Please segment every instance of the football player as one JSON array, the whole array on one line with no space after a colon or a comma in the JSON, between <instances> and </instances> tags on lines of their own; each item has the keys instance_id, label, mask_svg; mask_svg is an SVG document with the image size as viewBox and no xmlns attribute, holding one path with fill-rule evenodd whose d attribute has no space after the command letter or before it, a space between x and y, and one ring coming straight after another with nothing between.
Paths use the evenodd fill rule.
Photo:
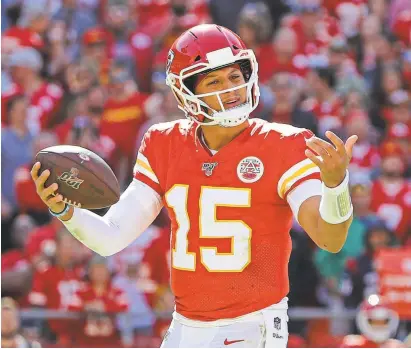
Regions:
<instances>
[{"instance_id":1,"label":"football player","mask_svg":"<svg viewBox=\"0 0 411 349\"><path fill-rule=\"evenodd\" d=\"M147 228L165 204L171 219L171 286L175 296L176 308L171 326L163 341L162 347L286 347L288 335L287 324L288 263L291 250L290 228L294 217L319 247L335 253L341 249L345 242L353 211L348 188L349 175L347 169L357 137L352 135L345 143L331 132L326 132L331 144L316 137L309 131L286 125L271 123L258 119L248 119L259 101L258 66L253 52L247 48L238 36L226 28L215 25L199 25L185 32L175 41L168 55L166 83L172 90L187 119L155 125L146 133L137 157L133 182L103 218L89 211L64 205L61 195L51 195L59 189L57 183L45 188L44 183L50 172L38 173L40 163L35 164L32 173L39 194L50 209L80 241L103 256L111 255L123 249Z\"/></svg>"}]
</instances>

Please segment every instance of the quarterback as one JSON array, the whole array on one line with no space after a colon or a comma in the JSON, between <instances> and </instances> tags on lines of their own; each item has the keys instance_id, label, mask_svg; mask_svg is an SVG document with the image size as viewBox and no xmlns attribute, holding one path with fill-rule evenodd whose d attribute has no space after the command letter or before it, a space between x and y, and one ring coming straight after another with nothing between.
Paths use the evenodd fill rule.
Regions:
<instances>
[{"instance_id":1,"label":"quarterback","mask_svg":"<svg viewBox=\"0 0 411 349\"><path fill-rule=\"evenodd\" d=\"M51 172L38 173L41 164L35 164L31 172L39 194L54 215L60 218L73 235L91 249L104 256L111 255L125 248L150 225L165 204L171 219L171 282L176 304L172 322L161 347L286 347L288 337L287 296L289 289L287 269L291 250L289 231L294 217L319 247L335 253L341 249L345 242L353 211L348 188L349 174L347 169L357 137L352 135L345 143L330 131L326 134L330 143L316 137L308 130L248 118L259 102L258 67L253 51L246 48L239 37L228 29L215 25L199 25L185 32L175 41L168 54L166 83L172 90L187 119L155 125L146 133L137 156L133 181L115 205L102 218L84 209L74 208L63 203L56 183L45 188L44 183Z\"/></svg>"}]
</instances>

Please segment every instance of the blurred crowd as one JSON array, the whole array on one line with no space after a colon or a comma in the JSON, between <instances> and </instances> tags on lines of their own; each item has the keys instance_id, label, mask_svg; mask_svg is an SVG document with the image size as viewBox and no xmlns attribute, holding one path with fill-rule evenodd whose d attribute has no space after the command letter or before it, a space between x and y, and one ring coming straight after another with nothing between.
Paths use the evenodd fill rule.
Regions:
<instances>
[{"instance_id":1,"label":"blurred crowd","mask_svg":"<svg viewBox=\"0 0 411 349\"><path fill-rule=\"evenodd\" d=\"M4 0L2 4L1 206L2 241L1 286L2 300L2 320L2 347L20 345L29 341L32 345L102 347L158 346L167 328L173 308L173 297L169 287L169 232L167 215L162 213L145 233L123 251L106 259L95 256L69 234L58 220L51 217L36 193L30 174L36 153L43 148L60 144L70 144L89 148L105 159L113 169L123 190L131 179L136 153L144 132L154 123L176 120L184 117L165 81L165 67L169 46L184 30L202 23L216 23L234 30L255 53L259 64L260 105L251 116L310 129L321 138L328 129L345 139L354 133L359 137L350 167L352 200L355 214L345 247L336 255L318 249L296 223L292 230L293 249L290 264L290 307L319 307L333 310L356 309L365 297L380 290L375 257L383 248L410 249L411 240L411 2L407 0L274 0L258 1L236 0ZM358 331L352 321L317 324L313 321L291 321L289 327L297 346L338 346L335 337L327 338L326 332L342 335ZM17 319L18 307L78 312L81 320L29 318ZM410 332L410 322L403 321L402 328Z\"/></svg>"}]
</instances>

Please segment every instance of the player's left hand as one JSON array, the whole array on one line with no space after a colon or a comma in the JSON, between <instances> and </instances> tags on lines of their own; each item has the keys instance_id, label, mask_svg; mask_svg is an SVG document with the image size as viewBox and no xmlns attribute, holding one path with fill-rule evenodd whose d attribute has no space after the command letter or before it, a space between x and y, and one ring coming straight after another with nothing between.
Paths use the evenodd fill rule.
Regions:
<instances>
[{"instance_id":1,"label":"player's left hand","mask_svg":"<svg viewBox=\"0 0 411 349\"><path fill-rule=\"evenodd\" d=\"M345 144L342 140L331 131L327 131L325 135L332 143L332 144L319 138L314 136L306 140L306 145L313 151L307 150L305 151L305 155L320 168L321 176L322 180L326 186L330 188L337 187L344 180L349 163L352 157L352 152L354 145L358 139L358 136L354 135L349 137ZM321 158L320 160L316 155L317 153Z\"/></svg>"}]
</instances>

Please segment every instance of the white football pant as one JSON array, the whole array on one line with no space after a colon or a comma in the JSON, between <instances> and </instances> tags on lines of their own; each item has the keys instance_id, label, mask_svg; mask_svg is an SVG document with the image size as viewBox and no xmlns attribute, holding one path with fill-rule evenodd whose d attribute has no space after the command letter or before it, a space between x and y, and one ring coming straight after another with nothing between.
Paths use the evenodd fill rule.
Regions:
<instances>
[{"instance_id":1,"label":"white football pant","mask_svg":"<svg viewBox=\"0 0 411 349\"><path fill-rule=\"evenodd\" d=\"M286 348L288 339L288 331L287 298L284 298L281 302L259 311L255 312L233 319L227 319L210 322L195 321L187 319L179 314L174 313L172 322L163 340L161 348L220 348L224 347L231 348Z\"/></svg>"}]
</instances>

